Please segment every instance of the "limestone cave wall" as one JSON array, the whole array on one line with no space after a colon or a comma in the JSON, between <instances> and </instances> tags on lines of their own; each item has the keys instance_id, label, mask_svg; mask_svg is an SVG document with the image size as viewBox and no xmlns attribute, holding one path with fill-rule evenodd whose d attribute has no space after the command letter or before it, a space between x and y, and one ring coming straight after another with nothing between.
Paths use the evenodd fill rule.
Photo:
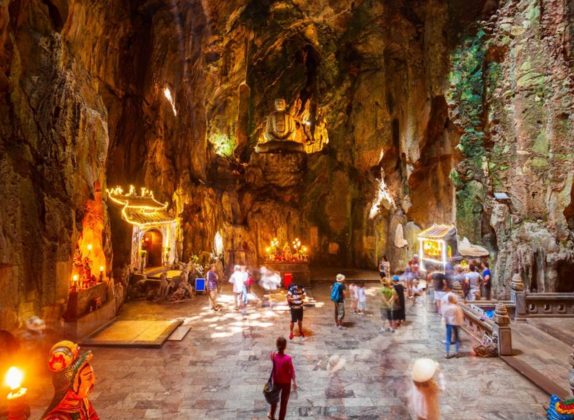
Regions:
<instances>
[{"instance_id":1,"label":"limestone cave wall","mask_svg":"<svg viewBox=\"0 0 574 420\"><path fill-rule=\"evenodd\" d=\"M313 263L371 268L386 253L397 268L414 252L416 232L434 222L456 223L461 234L492 249L499 291L504 292L512 269L518 268L528 275L538 290L564 289L572 261L572 67L573 5L565 0L396 0L319 0L310 2L297 0L163 1L11 0L0 4L0 262L0 327L13 327L32 313L56 321L65 303L75 248L85 238L86 220L102 220L99 247L110 273L128 261L130 234L116 212L91 204L107 186L134 184L152 189L158 199L169 202L182 224L181 259L212 250L217 231L223 236L227 263L240 262L255 266L272 238L289 241L297 237L310 246ZM277 97L285 98L292 113L305 113L313 130L326 130L329 142L321 151L307 155L256 154L254 147ZM491 194L501 191L511 195L511 204L495 202ZM394 237L400 224L407 244L397 248ZM101 215L89 214L94 207L103 208Z\"/></svg>"}]
</instances>

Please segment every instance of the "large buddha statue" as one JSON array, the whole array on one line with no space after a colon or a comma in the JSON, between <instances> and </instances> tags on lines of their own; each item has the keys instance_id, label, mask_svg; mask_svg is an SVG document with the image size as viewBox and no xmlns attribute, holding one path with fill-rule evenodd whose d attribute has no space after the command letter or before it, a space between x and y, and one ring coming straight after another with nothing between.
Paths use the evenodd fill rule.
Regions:
<instances>
[{"instance_id":1,"label":"large buddha statue","mask_svg":"<svg viewBox=\"0 0 574 420\"><path fill-rule=\"evenodd\" d=\"M301 152L305 151L301 135L298 135L299 123L286 110L286 101L283 99L275 99L275 111L270 114L266 120L265 130L258 142L256 149L257 152L273 152L278 151Z\"/></svg>"}]
</instances>

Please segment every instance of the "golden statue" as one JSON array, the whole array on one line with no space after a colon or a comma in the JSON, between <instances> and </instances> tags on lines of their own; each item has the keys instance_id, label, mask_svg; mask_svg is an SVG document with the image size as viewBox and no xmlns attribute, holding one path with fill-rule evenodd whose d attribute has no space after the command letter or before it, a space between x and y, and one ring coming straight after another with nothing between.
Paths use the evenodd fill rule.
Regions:
<instances>
[{"instance_id":1,"label":"golden statue","mask_svg":"<svg viewBox=\"0 0 574 420\"><path fill-rule=\"evenodd\" d=\"M48 364L49 369L53 374L53 382L55 393L49 407L43 415L42 420L100 420L88 398L95 383L95 375L89 362L93 358L90 351L80 354L80 349L78 345L70 341L60 341L52 347Z\"/></svg>"},{"instance_id":2,"label":"golden statue","mask_svg":"<svg viewBox=\"0 0 574 420\"><path fill-rule=\"evenodd\" d=\"M298 133L301 124L291 115L286 110L286 103L285 99L275 99L275 111L270 114L266 120L265 131L259 140L256 150L258 152L268 152L281 151L300 152L304 152L303 138Z\"/></svg>"}]
</instances>

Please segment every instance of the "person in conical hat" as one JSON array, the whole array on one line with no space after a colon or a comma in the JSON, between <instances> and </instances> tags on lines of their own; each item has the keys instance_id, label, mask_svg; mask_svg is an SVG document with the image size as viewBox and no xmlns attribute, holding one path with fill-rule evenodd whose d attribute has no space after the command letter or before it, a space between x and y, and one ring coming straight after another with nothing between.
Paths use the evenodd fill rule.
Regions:
<instances>
[{"instance_id":1,"label":"person in conical hat","mask_svg":"<svg viewBox=\"0 0 574 420\"><path fill-rule=\"evenodd\" d=\"M409 397L409 408L414 419L421 420L440 420L440 392L443 390L442 377L439 371L439 364L431 359L426 358L416 359L411 372L412 382L412 386Z\"/></svg>"}]
</instances>

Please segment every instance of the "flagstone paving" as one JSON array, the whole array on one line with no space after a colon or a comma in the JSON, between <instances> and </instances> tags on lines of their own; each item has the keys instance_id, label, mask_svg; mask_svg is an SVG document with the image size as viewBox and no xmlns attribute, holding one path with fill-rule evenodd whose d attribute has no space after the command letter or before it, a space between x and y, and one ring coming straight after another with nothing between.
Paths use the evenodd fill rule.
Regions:
<instances>
[{"instance_id":1,"label":"flagstone paving","mask_svg":"<svg viewBox=\"0 0 574 420\"><path fill-rule=\"evenodd\" d=\"M409 368L417 357L430 357L440 361L446 385L441 402L443 419L543 419L547 395L497 358L483 359L466 354L463 358L444 360L443 329L438 315L428 311L423 300L407 308L408 323L397 332L381 334L375 288L369 288L369 315L346 314L347 328L339 331L334 325L327 284L316 285L311 292L318 302L317 307L305 310L305 327L309 337L305 342L294 340L288 344L287 352L293 356L300 389L289 401L288 418L379 419L408 419L406 395L409 387ZM121 319L163 319L182 318L192 329L181 342L168 342L160 349L93 348L97 383L90 398L102 419L164 418L171 419L265 419L268 407L263 398L262 388L270 372L269 352L273 350L275 337L288 334L289 312L252 307L245 317L232 310L230 295L222 295L225 311L218 313L209 312L206 296L200 296L188 303L158 305L140 302L126 304ZM34 401L34 419L38 417L50 398ZM471 344L468 337L463 337L463 351L469 351Z\"/></svg>"}]
</instances>

